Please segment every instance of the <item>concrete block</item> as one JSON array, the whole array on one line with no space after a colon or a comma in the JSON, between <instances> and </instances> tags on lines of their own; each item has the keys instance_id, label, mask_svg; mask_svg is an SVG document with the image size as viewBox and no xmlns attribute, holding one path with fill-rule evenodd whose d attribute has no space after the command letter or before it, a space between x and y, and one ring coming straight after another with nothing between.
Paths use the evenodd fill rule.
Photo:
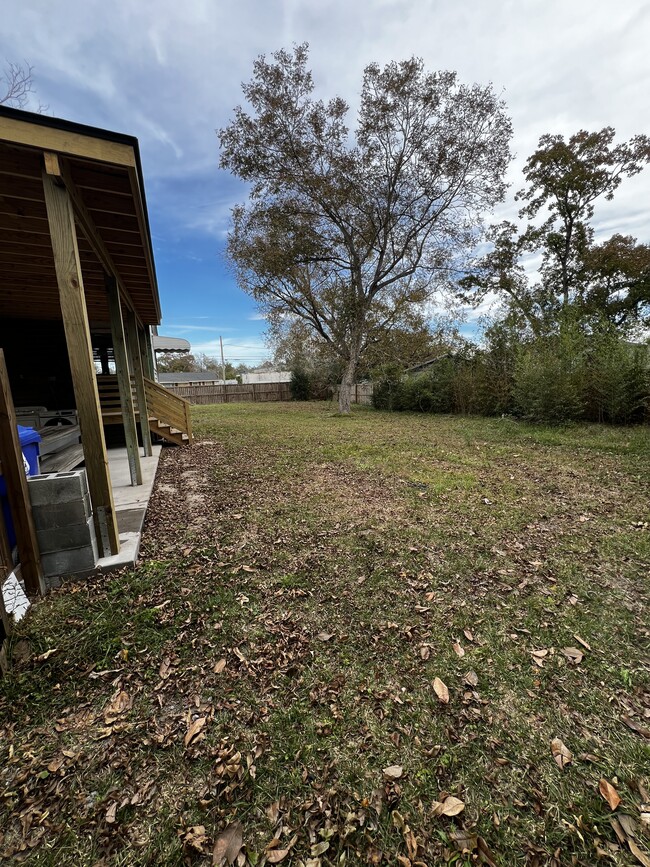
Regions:
<instances>
[{"instance_id":1,"label":"concrete block","mask_svg":"<svg viewBox=\"0 0 650 867\"><path fill-rule=\"evenodd\" d=\"M41 562L44 574L47 577L68 575L88 572L95 569L98 557L96 546L86 546L86 547L53 552L41 555Z\"/></svg>"},{"instance_id":2,"label":"concrete block","mask_svg":"<svg viewBox=\"0 0 650 867\"><path fill-rule=\"evenodd\" d=\"M28 488L30 492L30 499L33 506L44 505L56 505L82 499L88 492L86 473L84 469L61 473L42 474L28 478Z\"/></svg>"},{"instance_id":3,"label":"concrete block","mask_svg":"<svg viewBox=\"0 0 650 867\"><path fill-rule=\"evenodd\" d=\"M71 549L91 546L95 535L93 519L89 517L86 521L50 529L37 529L37 537L39 549L42 554Z\"/></svg>"},{"instance_id":4,"label":"concrete block","mask_svg":"<svg viewBox=\"0 0 650 867\"><path fill-rule=\"evenodd\" d=\"M83 499L57 504L32 505L32 512L35 526L37 530L47 530L85 523L92 514L89 495L85 494Z\"/></svg>"}]
</instances>

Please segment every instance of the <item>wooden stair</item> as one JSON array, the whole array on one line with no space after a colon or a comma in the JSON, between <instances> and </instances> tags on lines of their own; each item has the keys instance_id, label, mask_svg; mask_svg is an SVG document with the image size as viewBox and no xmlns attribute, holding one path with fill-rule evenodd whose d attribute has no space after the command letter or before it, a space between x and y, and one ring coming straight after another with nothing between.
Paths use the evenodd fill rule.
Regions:
<instances>
[{"instance_id":1,"label":"wooden stair","mask_svg":"<svg viewBox=\"0 0 650 867\"><path fill-rule=\"evenodd\" d=\"M192 434L190 408L189 402L172 393L152 380L144 378L149 427L152 432L168 442L180 445L187 445L192 443ZM122 415L117 377L113 376L99 375L98 380L98 387L102 412L102 418L105 425L122 424ZM137 409L137 398L132 377L132 387L136 418L139 422L139 413Z\"/></svg>"}]
</instances>

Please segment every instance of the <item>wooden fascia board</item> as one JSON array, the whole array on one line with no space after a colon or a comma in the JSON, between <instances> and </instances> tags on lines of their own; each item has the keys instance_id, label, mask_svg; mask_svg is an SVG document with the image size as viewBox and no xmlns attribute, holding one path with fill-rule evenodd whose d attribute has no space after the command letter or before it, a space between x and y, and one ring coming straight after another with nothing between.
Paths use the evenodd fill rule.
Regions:
<instances>
[{"instance_id":1,"label":"wooden fascia board","mask_svg":"<svg viewBox=\"0 0 650 867\"><path fill-rule=\"evenodd\" d=\"M145 219L145 207L139 181L138 173L135 167L131 167L128 171L133 195L136 206L136 213L141 236L143 240L143 245L151 287L154 298L157 319L157 323L160 324L162 315L155 271L150 243L150 231Z\"/></svg>"},{"instance_id":2,"label":"wooden fascia board","mask_svg":"<svg viewBox=\"0 0 650 867\"><path fill-rule=\"evenodd\" d=\"M66 130L43 126L25 121L0 115L0 141L37 148L43 151L53 151L58 153L130 167L136 167L136 158L133 147L124 143L101 139Z\"/></svg>"}]
</instances>

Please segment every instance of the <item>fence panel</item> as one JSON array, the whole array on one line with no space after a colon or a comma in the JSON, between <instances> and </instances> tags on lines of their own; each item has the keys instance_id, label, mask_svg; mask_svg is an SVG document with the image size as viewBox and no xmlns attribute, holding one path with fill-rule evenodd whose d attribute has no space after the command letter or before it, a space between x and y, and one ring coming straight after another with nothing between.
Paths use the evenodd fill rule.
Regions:
<instances>
[{"instance_id":1,"label":"fence panel","mask_svg":"<svg viewBox=\"0 0 650 867\"><path fill-rule=\"evenodd\" d=\"M210 384L200 385L164 384L170 392L196 405L244 402L286 401L291 399L290 384L286 382L280 383L260 383L236 385L232 384Z\"/></svg>"}]
</instances>

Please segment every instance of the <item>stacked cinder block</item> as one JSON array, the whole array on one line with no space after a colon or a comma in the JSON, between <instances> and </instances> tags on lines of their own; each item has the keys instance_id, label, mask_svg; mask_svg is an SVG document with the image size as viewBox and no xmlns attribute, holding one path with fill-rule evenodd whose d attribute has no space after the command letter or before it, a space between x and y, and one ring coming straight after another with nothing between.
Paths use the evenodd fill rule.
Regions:
<instances>
[{"instance_id":1,"label":"stacked cinder block","mask_svg":"<svg viewBox=\"0 0 650 867\"><path fill-rule=\"evenodd\" d=\"M93 521L85 470L76 470L70 472L39 475L28 478L28 484L34 521L44 575L49 586L57 586L60 582L60 576L88 573L97 566L98 550Z\"/></svg>"}]
</instances>

